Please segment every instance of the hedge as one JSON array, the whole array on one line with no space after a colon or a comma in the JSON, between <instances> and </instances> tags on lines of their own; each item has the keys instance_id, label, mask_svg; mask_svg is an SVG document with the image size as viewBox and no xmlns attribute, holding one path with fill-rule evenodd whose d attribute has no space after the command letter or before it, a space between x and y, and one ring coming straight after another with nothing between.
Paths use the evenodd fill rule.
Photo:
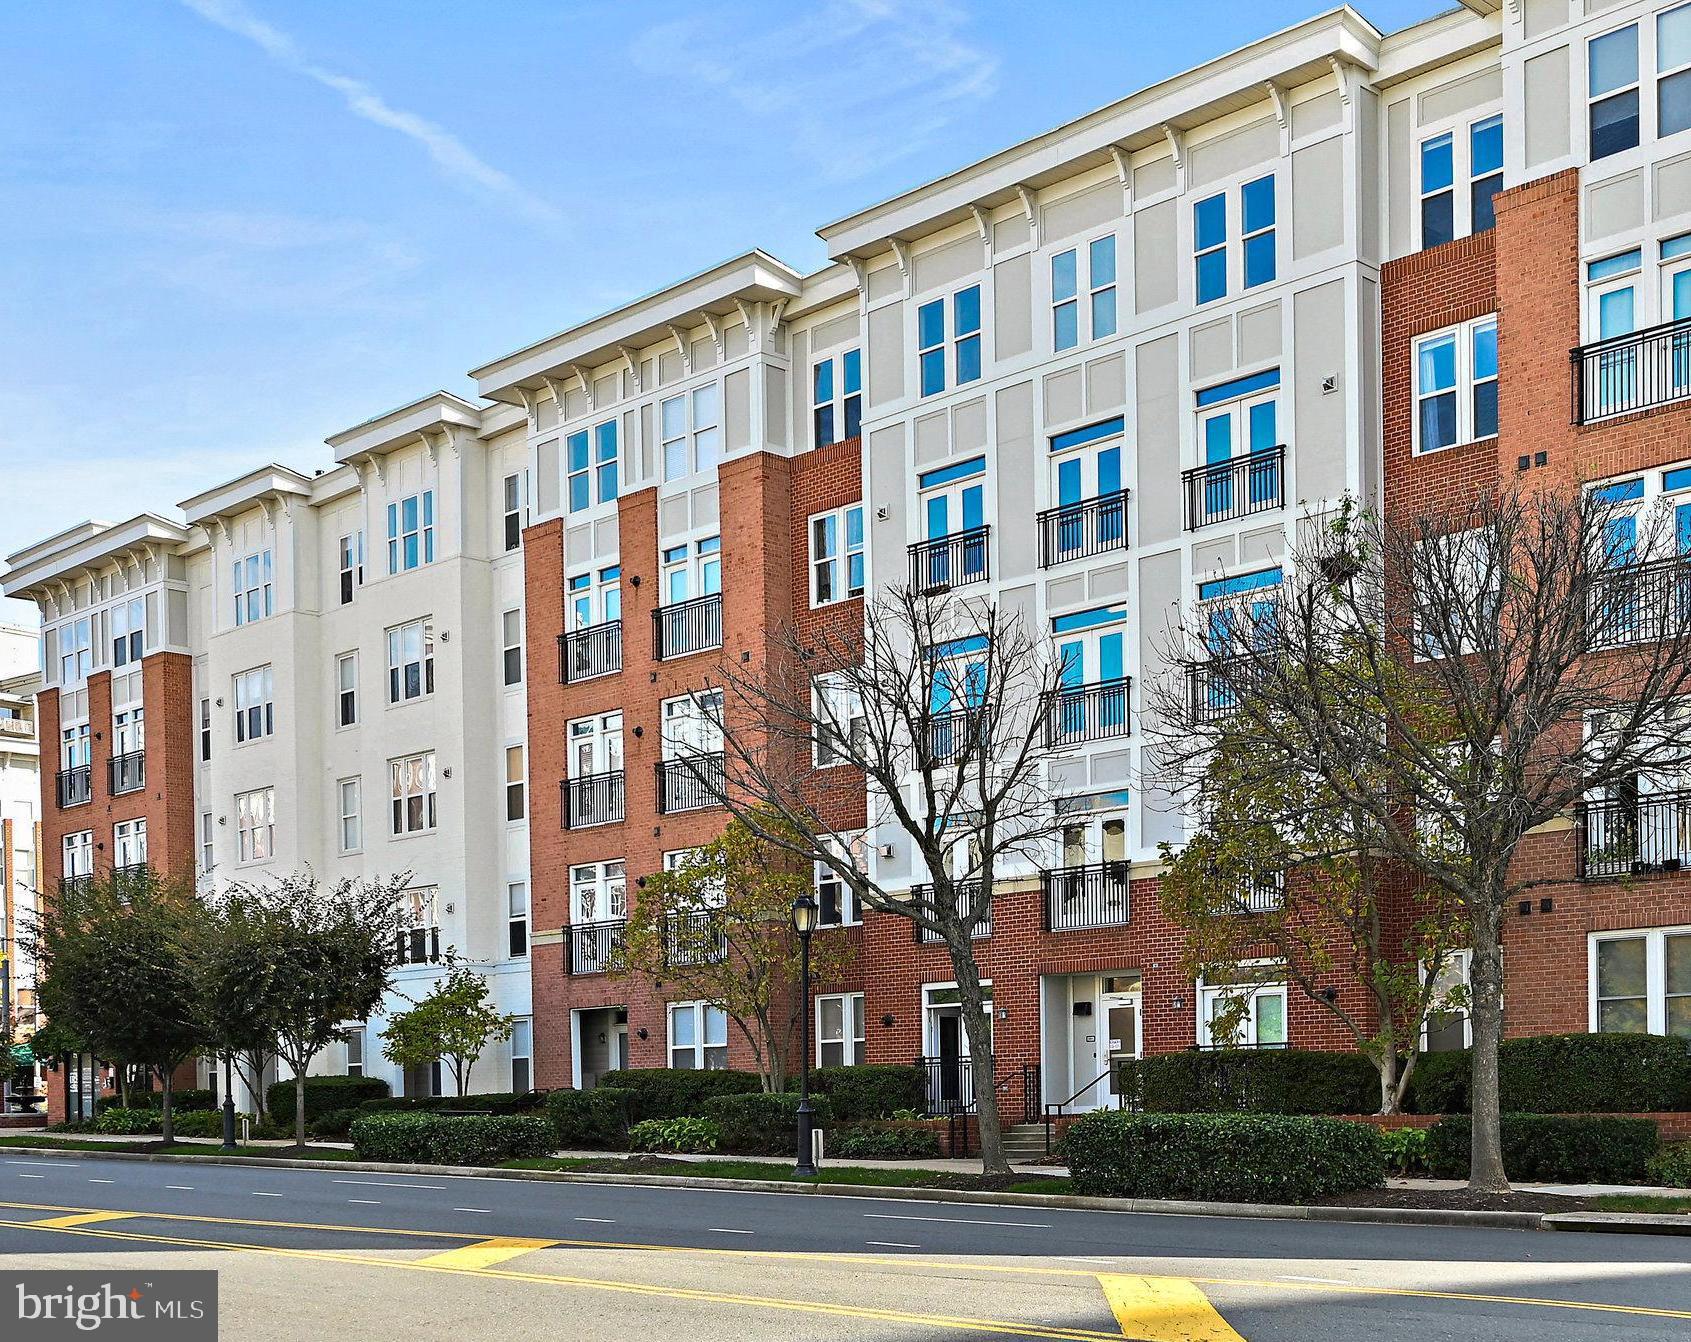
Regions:
<instances>
[{"instance_id":1,"label":"hedge","mask_svg":"<svg viewBox=\"0 0 1691 1342\"><path fill-rule=\"evenodd\" d=\"M647 1069L621 1069L604 1072L600 1078L601 1085L631 1091L630 1120L695 1117L701 1114L706 1101L718 1095L761 1091L761 1081L755 1073L726 1070Z\"/></svg>"},{"instance_id":2,"label":"hedge","mask_svg":"<svg viewBox=\"0 0 1691 1342\"><path fill-rule=\"evenodd\" d=\"M886 1160L931 1158L941 1155L938 1134L931 1125L918 1122L899 1123L867 1123L838 1126L828 1130L825 1147L828 1157L840 1159L877 1159Z\"/></svg>"},{"instance_id":3,"label":"hedge","mask_svg":"<svg viewBox=\"0 0 1691 1342\"><path fill-rule=\"evenodd\" d=\"M335 1110L357 1108L363 1101L387 1097L390 1092L389 1084L377 1078L327 1075L323 1076L308 1076L305 1080L305 1118L308 1125L315 1119ZM291 1124L295 1111L295 1081L290 1079L269 1085L266 1092L266 1109L277 1121Z\"/></svg>"},{"instance_id":4,"label":"hedge","mask_svg":"<svg viewBox=\"0 0 1691 1342\"><path fill-rule=\"evenodd\" d=\"M1069 1127L1060 1145L1078 1195L1089 1196L1300 1204L1322 1196L1381 1186L1388 1158L1379 1133L1372 1125L1331 1118L1259 1114L1132 1114L1121 1111L1100 1111L1081 1117Z\"/></svg>"},{"instance_id":5,"label":"hedge","mask_svg":"<svg viewBox=\"0 0 1691 1342\"><path fill-rule=\"evenodd\" d=\"M1588 1033L1525 1037L1506 1040L1499 1047L1500 1104L1505 1112L1552 1114L1674 1112L1691 1109L1691 1044L1682 1038L1642 1034ZM1410 1098L1414 1111L1424 1113L1468 1113L1471 1050L1423 1056L1411 1081Z\"/></svg>"},{"instance_id":6,"label":"hedge","mask_svg":"<svg viewBox=\"0 0 1691 1342\"><path fill-rule=\"evenodd\" d=\"M716 1150L720 1139L719 1128L710 1120L688 1117L674 1117L662 1119L647 1119L633 1125L629 1131L629 1145L632 1150L646 1152L700 1153Z\"/></svg>"},{"instance_id":7,"label":"hedge","mask_svg":"<svg viewBox=\"0 0 1691 1342\"><path fill-rule=\"evenodd\" d=\"M181 1088L172 1091L172 1114L211 1110L218 1107L214 1091L204 1088ZM162 1090L134 1091L131 1097L131 1107L162 1110L164 1096Z\"/></svg>"},{"instance_id":8,"label":"hedge","mask_svg":"<svg viewBox=\"0 0 1691 1342\"><path fill-rule=\"evenodd\" d=\"M127 1108L119 1106L109 1106L100 1111L93 1123L93 1131L110 1135L138 1135L159 1132L162 1124L161 1111L153 1108Z\"/></svg>"},{"instance_id":9,"label":"hedge","mask_svg":"<svg viewBox=\"0 0 1691 1342\"><path fill-rule=\"evenodd\" d=\"M361 1159L396 1162L459 1165L496 1165L512 1159L545 1156L553 1149L553 1128L543 1117L513 1115L453 1115L422 1113L378 1113L361 1115L351 1122L350 1133L356 1155Z\"/></svg>"},{"instance_id":10,"label":"hedge","mask_svg":"<svg viewBox=\"0 0 1691 1342\"><path fill-rule=\"evenodd\" d=\"M1681 1142L1662 1147L1649 1163L1646 1173L1650 1183L1677 1188L1691 1188L1691 1142Z\"/></svg>"},{"instance_id":11,"label":"hedge","mask_svg":"<svg viewBox=\"0 0 1691 1342\"><path fill-rule=\"evenodd\" d=\"M555 1132L559 1149L598 1149L621 1150L627 1147L630 1103L633 1092L622 1088L601 1086L590 1090L554 1090L546 1098L546 1112Z\"/></svg>"},{"instance_id":12,"label":"hedge","mask_svg":"<svg viewBox=\"0 0 1691 1342\"><path fill-rule=\"evenodd\" d=\"M1138 1096L1139 1108L1151 1113L1271 1113L1293 1115L1357 1114L1378 1112L1380 1094L1377 1070L1369 1060L1355 1053L1284 1049L1223 1049L1162 1054L1123 1064L1119 1072L1123 1093Z\"/></svg>"},{"instance_id":13,"label":"hedge","mask_svg":"<svg viewBox=\"0 0 1691 1342\"><path fill-rule=\"evenodd\" d=\"M927 1077L924 1068L903 1064L869 1064L862 1065L816 1068L811 1073L812 1090L828 1097L833 1115L842 1122L888 1119L903 1111L923 1111L927 1096ZM798 1089L797 1077L788 1082L788 1091Z\"/></svg>"},{"instance_id":14,"label":"hedge","mask_svg":"<svg viewBox=\"0 0 1691 1342\"><path fill-rule=\"evenodd\" d=\"M1505 1113L1500 1122L1505 1172L1511 1179L1562 1182L1624 1183L1644 1181L1660 1145L1657 1125L1650 1119ZM1429 1129L1426 1158L1427 1171L1437 1178L1467 1178L1470 1170L1471 1120L1463 1114L1444 1117Z\"/></svg>"},{"instance_id":15,"label":"hedge","mask_svg":"<svg viewBox=\"0 0 1691 1342\"><path fill-rule=\"evenodd\" d=\"M718 1130L718 1149L728 1153L778 1155L796 1151L798 1096L789 1092L767 1093L761 1092L715 1096L705 1103L701 1117L715 1124ZM812 1096L816 1124L819 1128L830 1120L832 1111L827 1095Z\"/></svg>"},{"instance_id":16,"label":"hedge","mask_svg":"<svg viewBox=\"0 0 1691 1342\"><path fill-rule=\"evenodd\" d=\"M1469 1089L1472 1063L1470 1050L1422 1054L1417 1060L1405 1094L1404 1108L1409 1112L1425 1114L1442 1114L1465 1113L1469 1111Z\"/></svg>"},{"instance_id":17,"label":"hedge","mask_svg":"<svg viewBox=\"0 0 1691 1342\"><path fill-rule=\"evenodd\" d=\"M365 1100L356 1107L361 1112L424 1112L514 1114L536 1113L544 1107L546 1098L543 1092L530 1091L526 1092L488 1092L467 1094L463 1096L387 1097Z\"/></svg>"}]
</instances>

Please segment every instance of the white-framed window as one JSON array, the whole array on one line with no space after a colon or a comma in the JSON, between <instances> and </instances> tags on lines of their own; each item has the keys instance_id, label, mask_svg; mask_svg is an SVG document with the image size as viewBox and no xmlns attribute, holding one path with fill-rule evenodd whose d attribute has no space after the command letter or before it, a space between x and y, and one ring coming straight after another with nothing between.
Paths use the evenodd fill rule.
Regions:
<instances>
[{"instance_id":1,"label":"white-framed window","mask_svg":"<svg viewBox=\"0 0 1691 1342\"><path fill-rule=\"evenodd\" d=\"M616 500L619 490L618 451L618 422L613 418L594 426L591 431L584 429L568 434L565 441L566 511L573 513L587 509L595 503L604 504Z\"/></svg>"},{"instance_id":2,"label":"white-framed window","mask_svg":"<svg viewBox=\"0 0 1691 1342\"><path fill-rule=\"evenodd\" d=\"M432 621L423 618L386 630L388 673L388 703L396 704L432 695L434 691L433 642Z\"/></svg>"},{"instance_id":3,"label":"white-framed window","mask_svg":"<svg viewBox=\"0 0 1691 1342\"><path fill-rule=\"evenodd\" d=\"M352 603L356 590L364 583L364 533L361 528L339 537L337 542L338 564L338 595L341 606Z\"/></svg>"},{"instance_id":4,"label":"white-framed window","mask_svg":"<svg viewBox=\"0 0 1691 1342\"><path fill-rule=\"evenodd\" d=\"M118 822L113 827L113 866L119 870L144 866L147 861L147 822L144 817Z\"/></svg>"},{"instance_id":5,"label":"white-framed window","mask_svg":"<svg viewBox=\"0 0 1691 1342\"><path fill-rule=\"evenodd\" d=\"M625 862L621 858L575 865L570 868L571 920L576 924L621 920L627 917Z\"/></svg>"},{"instance_id":6,"label":"white-framed window","mask_svg":"<svg viewBox=\"0 0 1691 1342\"><path fill-rule=\"evenodd\" d=\"M1482 233L1495 226L1494 197L1503 186L1503 126L1500 112L1470 122L1464 121L1421 139L1418 155L1418 218L1421 248L1431 248L1463 236Z\"/></svg>"},{"instance_id":7,"label":"white-framed window","mask_svg":"<svg viewBox=\"0 0 1691 1342\"><path fill-rule=\"evenodd\" d=\"M361 1077L365 1075L365 1029L361 1025L347 1029L344 1036L346 1048L346 1075L354 1077Z\"/></svg>"},{"instance_id":8,"label":"white-framed window","mask_svg":"<svg viewBox=\"0 0 1691 1342\"><path fill-rule=\"evenodd\" d=\"M504 550L508 553L518 550L521 546L522 533L527 521L527 502L526 473L520 473L504 476L502 484L502 533Z\"/></svg>"},{"instance_id":9,"label":"white-framed window","mask_svg":"<svg viewBox=\"0 0 1691 1342\"><path fill-rule=\"evenodd\" d=\"M1083 338L1093 340L1115 335L1117 328L1116 286L1116 239L1113 233L1090 241L1084 248L1070 248L1051 256L1051 292L1053 348L1057 353L1077 346ZM1081 257L1085 255L1084 274Z\"/></svg>"},{"instance_id":10,"label":"white-framed window","mask_svg":"<svg viewBox=\"0 0 1691 1342\"><path fill-rule=\"evenodd\" d=\"M112 656L112 667L117 668L140 662L143 656L145 631L145 598L138 597L117 603L110 611Z\"/></svg>"},{"instance_id":11,"label":"white-framed window","mask_svg":"<svg viewBox=\"0 0 1691 1342\"><path fill-rule=\"evenodd\" d=\"M818 907L818 926L823 927L856 925L861 922L862 913L856 890L826 862L817 859L814 864L814 886ZM827 841L830 850L848 857L854 869L861 871L867 866L867 839L864 831L833 836Z\"/></svg>"},{"instance_id":12,"label":"white-framed window","mask_svg":"<svg viewBox=\"0 0 1691 1342\"><path fill-rule=\"evenodd\" d=\"M663 604L676 604L690 599L719 593L721 589L722 558L720 536L708 536L692 542L665 547L661 555L661 567Z\"/></svg>"},{"instance_id":13,"label":"white-framed window","mask_svg":"<svg viewBox=\"0 0 1691 1342\"><path fill-rule=\"evenodd\" d=\"M1496 436L1498 429L1497 317L1488 316L1416 338L1414 345L1415 412L1413 429L1415 453L1420 454Z\"/></svg>"},{"instance_id":14,"label":"white-framed window","mask_svg":"<svg viewBox=\"0 0 1691 1342\"><path fill-rule=\"evenodd\" d=\"M1271 174L1241 184L1240 193L1242 288L1248 289L1272 282L1277 274L1276 222L1277 218L1275 177Z\"/></svg>"},{"instance_id":15,"label":"white-framed window","mask_svg":"<svg viewBox=\"0 0 1691 1342\"><path fill-rule=\"evenodd\" d=\"M503 684L507 687L521 684L524 676L523 633L523 613L521 609L502 611L501 620L502 651L501 655Z\"/></svg>"},{"instance_id":16,"label":"white-framed window","mask_svg":"<svg viewBox=\"0 0 1691 1342\"><path fill-rule=\"evenodd\" d=\"M917 310L917 350L920 394L925 397L943 392L949 386L961 386L980 379L983 367L981 287L977 284L921 304Z\"/></svg>"},{"instance_id":17,"label":"white-framed window","mask_svg":"<svg viewBox=\"0 0 1691 1342\"><path fill-rule=\"evenodd\" d=\"M425 490L388 504L386 513L388 557L388 573L393 574L413 570L424 564L433 563L435 556L435 534L434 491Z\"/></svg>"},{"instance_id":18,"label":"white-framed window","mask_svg":"<svg viewBox=\"0 0 1691 1342\"><path fill-rule=\"evenodd\" d=\"M338 780L337 786L339 852L343 854L349 854L361 851L362 847L361 778L355 777Z\"/></svg>"},{"instance_id":19,"label":"white-framed window","mask_svg":"<svg viewBox=\"0 0 1691 1342\"><path fill-rule=\"evenodd\" d=\"M68 882L90 879L93 873L93 835L90 829L65 834L62 840L62 869L63 879Z\"/></svg>"},{"instance_id":20,"label":"white-framed window","mask_svg":"<svg viewBox=\"0 0 1691 1342\"><path fill-rule=\"evenodd\" d=\"M660 405L660 420L663 479L672 481L694 473L712 469L720 462L721 450L720 421L720 391L717 383L709 382L686 393L665 399Z\"/></svg>"},{"instance_id":21,"label":"white-framed window","mask_svg":"<svg viewBox=\"0 0 1691 1342\"><path fill-rule=\"evenodd\" d=\"M818 448L859 437L861 432L862 376L861 349L850 349L838 356L819 360L812 366L812 446Z\"/></svg>"},{"instance_id":22,"label":"white-framed window","mask_svg":"<svg viewBox=\"0 0 1691 1342\"><path fill-rule=\"evenodd\" d=\"M815 515L809 519L810 596L812 608L860 596L864 593L866 582L862 504L854 505Z\"/></svg>"},{"instance_id":23,"label":"white-framed window","mask_svg":"<svg viewBox=\"0 0 1691 1342\"><path fill-rule=\"evenodd\" d=\"M233 569L233 587L235 622L238 627L268 617L273 613L273 553L267 549L235 559Z\"/></svg>"},{"instance_id":24,"label":"white-framed window","mask_svg":"<svg viewBox=\"0 0 1691 1342\"><path fill-rule=\"evenodd\" d=\"M728 1067L727 1014L723 1007L703 1002L679 1002L670 1004L668 1011L668 1035L670 1068L689 1070L719 1070Z\"/></svg>"},{"instance_id":25,"label":"white-framed window","mask_svg":"<svg viewBox=\"0 0 1691 1342\"><path fill-rule=\"evenodd\" d=\"M508 953L513 959L529 955L529 926L530 912L528 886L524 881L507 882L508 928Z\"/></svg>"},{"instance_id":26,"label":"white-framed window","mask_svg":"<svg viewBox=\"0 0 1691 1342\"><path fill-rule=\"evenodd\" d=\"M391 834L398 837L431 831L437 827L435 754L431 751L404 757L390 761Z\"/></svg>"},{"instance_id":27,"label":"white-framed window","mask_svg":"<svg viewBox=\"0 0 1691 1342\"><path fill-rule=\"evenodd\" d=\"M1446 952L1434 982L1430 1009L1423 1024L1421 1045L1422 1051L1428 1053L1459 1051L1472 1046L1472 1024L1467 994L1470 978L1472 956L1470 951L1463 949ZM1428 979L1424 964L1419 971L1423 984Z\"/></svg>"},{"instance_id":28,"label":"white-framed window","mask_svg":"<svg viewBox=\"0 0 1691 1342\"><path fill-rule=\"evenodd\" d=\"M210 697L202 697L199 702L200 708L199 720L200 758L202 763L210 761L212 754L212 705Z\"/></svg>"},{"instance_id":29,"label":"white-framed window","mask_svg":"<svg viewBox=\"0 0 1691 1342\"><path fill-rule=\"evenodd\" d=\"M347 652L336 656L336 726L342 728L355 725L358 720L358 661L356 652Z\"/></svg>"},{"instance_id":30,"label":"white-framed window","mask_svg":"<svg viewBox=\"0 0 1691 1342\"><path fill-rule=\"evenodd\" d=\"M273 680L273 669L269 664L239 673L234 677L233 690L235 717L235 734L237 743L268 737L274 733Z\"/></svg>"},{"instance_id":31,"label":"white-framed window","mask_svg":"<svg viewBox=\"0 0 1691 1342\"><path fill-rule=\"evenodd\" d=\"M856 687L842 673L830 673L812 679L813 761L817 767L832 767L848 763L854 743L860 754L867 725L861 695Z\"/></svg>"},{"instance_id":32,"label":"white-framed window","mask_svg":"<svg viewBox=\"0 0 1691 1342\"><path fill-rule=\"evenodd\" d=\"M620 564L570 575L566 580L567 622L570 630L580 630L604 623L620 620Z\"/></svg>"},{"instance_id":33,"label":"white-framed window","mask_svg":"<svg viewBox=\"0 0 1691 1342\"><path fill-rule=\"evenodd\" d=\"M1649 1033L1691 1038L1691 925L1590 934L1589 948L1590 1029L1595 1032Z\"/></svg>"},{"instance_id":34,"label":"white-framed window","mask_svg":"<svg viewBox=\"0 0 1691 1342\"><path fill-rule=\"evenodd\" d=\"M1242 290L1272 282L1277 276L1277 205L1275 176L1269 174L1197 200L1192 207L1194 300L1200 306L1226 297L1236 281ZM1240 254L1236 274L1228 252L1232 218L1239 220Z\"/></svg>"},{"instance_id":35,"label":"white-framed window","mask_svg":"<svg viewBox=\"0 0 1691 1342\"><path fill-rule=\"evenodd\" d=\"M275 855L275 819L274 788L266 787L236 795L235 799L237 820L238 862L243 864L267 861Z\"/></svg>"},{"instance_id":36,"label":"white-framed window","mask_svg":"<svg viewBox=\"0 0 1691 1342\"><path fill-rule=\"evenodd\" d=\"M143 752L145 748L145 709L140 706L116 710L113 715L113 756L124 756Z\"/></svg>"},{"instance_id":37,"label":"white-framed window","mask_svg":"<svg viewBox=\"0 0 1691 1342\"><path fill-rule=\"evenodd\" d=\"M210 875L215 864L215 817L211 811L203 811L199 817L199 867L201 875Z\"/></svg>"},{"instance_id":38,"label":"white-framed window","mask_svg":"<svg viewBox=\"0 0 1691 1342\"><path fill-rule=\"evenodd\" d=\"M819 1067L855 1066L865 1061L865 998L863 993L818 995L815 1006L816 1051L815 1064Z\"/></svg>"},{"instance_id":39,"label":"white-framed window","mask_svg":"<svg viewBox=\"0 0 1691 1342\"><path fill-rule=\"evenodd\" d=\"M1287 1021L1287 985L1283 982L1260 982L1246 972L1238 983L1208 983L1200 981L1198 985L1197 1042L1202 1047L1282 1047L1288 1042ZM1246 999L1245 1015L1230 1032L1224 1033L1217 1017L1241 995Z\"/></svg>"},{"instance_id":40,"label":"white-framed window","mask_svg":"<svg viewBox=\"0 0 1691 1342\"><path fill-rule=\"evenodd\" d=\"M1196 303L1200 305L1225 297L1228 290L1227 241L1227 195L1221 191L1193 204L1194 295Z\"/></svg>"},{"instance_id":41,"label":"white-framed window","mask_svg":"<svg viewBox=\"0 0 1691 1342\"><path fill-rule=\"evenodd\" d=\"M505 779L506 818L508 822L517 822L526 818L526 751L522 744L506 746L505 755Z\"/></svg>"},{"instance_id":42,"label":"white-framed window","mask_svg":"<svg viewBox=\"0 0 1691 1342\"><path fill-rule=\"evenodd\" d=\"M91 621L85 617L64 623L58 628L59 660L59 685L68 689L84 682L92 669L92 648Z\"/></svg>"},{"instance_id":43,"label":"white-framed window","mask_svg":"<svg viewBox=\"0 0 1691 1342\"><path fill-rule=\"evenodd\" d=\"M578 778L617 771L623 769L623 714L620 710L569 721L566 729L567 749L567 771L571 777Z\"/></svg>"},{"instance_id":44,"label":"white-framed window","mask_svg":"<svg viewBox=\"0 0 1691 1342\"><path fill-rule=\"evenodd\" d=\"M1589 158L1593 161L1635 148L1640 142L1640 93L1639 25L1633 23L1592 38L1587 44L1587 117Z\"/></svg>"},{"instance_id":45,"label":"white-framed window","mask_svg":"<svg viewBox=\"0 0 1691 1342\"><path fill-rule=\"evenodd\" d=\"M721 720L723 699L721 689L689 693L662 701L660 710L662 759L670 760L691 756L718 754L724 750Z\"/></svg>"},{"instance_id":46,"label":"white-framed window","mask_svg":"<svg viewBox=\"0 0 1691 1342\"><path fill-rule=\"evenodd\" d=\"M66 771L91 766L91 730L89 722L69 724L61 729L61 767Z\"/></svg>"},{"instance_id":47,"label":"white-framed window","mask_svg":"<svg viewBox=\"0 0 1691 1342\"><path fill-rule=\"evenodd\" d=\"M405 930L400 939L399 963L425 963L439 958L439 944L438 891L436 886L422 886L405 890L400 897L400 911Z\"/></svg>"},{"instance_id":48,"label":"white-framed window","mask_svg":"<svg viewBox=\"0 0 1691 1342\"><path fill-rule=\"evenodd\" d=\"M511 1060L511 1090L517 1094L525 1094L532 1089L532 1019L525 1017L513 1020L510 1044Z\"/></svg>"}]
</instances>

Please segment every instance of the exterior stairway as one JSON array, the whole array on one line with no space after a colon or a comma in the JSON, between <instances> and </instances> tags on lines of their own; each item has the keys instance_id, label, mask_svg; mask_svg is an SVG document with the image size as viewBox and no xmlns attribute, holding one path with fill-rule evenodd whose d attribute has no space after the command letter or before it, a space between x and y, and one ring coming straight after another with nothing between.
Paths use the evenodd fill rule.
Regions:
<instances>
[{"instance_id":1,"label":"exterior stairway","mask_svg":"<svg viewBox=\"0 0 1691 1342\"><path fill-rule=\"evenodd\" d=\"M1007 1126L1003 1133L1003 1141L1007 1157L1013 1164L1026 1164L1044 1160L1046 1153L1046 1131L1044 1123L1021 1123Z\"/></svg>"}]
</instances>

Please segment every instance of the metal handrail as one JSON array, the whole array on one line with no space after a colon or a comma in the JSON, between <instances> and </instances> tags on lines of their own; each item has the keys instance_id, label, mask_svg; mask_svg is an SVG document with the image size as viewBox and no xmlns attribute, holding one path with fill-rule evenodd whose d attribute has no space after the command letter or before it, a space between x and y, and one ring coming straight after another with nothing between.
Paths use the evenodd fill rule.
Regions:
<instances>
[{"instance_id":1,"label":"metal handrail","mask_svg":"<svg viewBox=\"0 0 1691 1342\"><path fill-rule=\"evenodd\" d=\"M1286 446L1281 443L1269 448L1252 451L1219 462L1209 463L1183 471L1181 475L1185 499L1185 530L1195 530L1210 524L1274 510L1284 507Z\"/></svg>"},{"instance_id":2,"label":"metal handrail","mask_svg":"<svg viewBox=\"0 0 1691 1342\"><path fill-rule=\"evenodd\" d=\"M1047 1156L1052 1153L1053 1145L1052 1139L1055 1120L1080 1096L1112 1076L1117 1069L1112 1065L1091 1081L1080 1087L1064 1100L1043 1105L1042 1119L1045 1129L1045 1147ZM1121 1095L1116 1094L1117 1109L1125 1107Z\"/></svg>"},{"instance_id":3,"label":"metal handrail","mask_svg":"<svg viewBox=\"0 0 1691 1342\"><path fill-rule=\"evenodd\" d=\"M652 608L655 659L662 660L723 647L723 596L719 592Z\"/></svg>"},{"instance_id":4,"label":"metal handrail","mask_svg":"<svg viewBox=\"0 0 1691 1342\"><path fill-rule=\"evenodd\" d=\"M1574 424L1585 424L1605 418L1649 409L1691 397L1691 317L1681 319L1603 339L1570 349Z\"/></svg>"},{"instance_id":5,"label":"metal handrail","mask_svg":"<svg viewBox=\"0 0 1691 1342\"><path fill-rule=\"evenodd\" d=\"M1130 491L1123 489L1091 499L1043 510L1037 516L1041 539L1041 568L1128 547L1127 509Z\"/></svg>"},{"instance_id":6,"label":"metal handrail","mask_svg":"<svg viewBox=\"0 0 1691 1342\"><path fill-rule=\"evenodd\" d=\"M622 622L618 618L558 635L559 671L560 683L571 684L587 679L620 671L623 665Z\"/></svg>"},{"instance_id":7,"label":"metal handrail","mask_svg":"<svg viewBox=\"0 0 1691 1342\"><path fill-rule=\"evenodd\" d=\"M990 575L989 537L991 525L982 525L962 531L911 543L908 547L911 589L923 593L942 592L961 585L987 579Z\"/></svg>"}]
</instances>

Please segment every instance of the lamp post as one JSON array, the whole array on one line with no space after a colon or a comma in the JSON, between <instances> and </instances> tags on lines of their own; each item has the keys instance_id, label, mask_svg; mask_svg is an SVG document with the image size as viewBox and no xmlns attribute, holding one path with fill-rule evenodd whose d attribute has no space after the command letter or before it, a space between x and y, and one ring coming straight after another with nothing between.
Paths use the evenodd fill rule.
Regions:
<instances>
[{"instance_id":1,"label":"lamp post","mask_svg":"<svg viewBox=\"0 0 1691 1342\"><path fill-rule=\"evenodd\" d=\"M235 1109L232 1091L232 1051L225 1051L223 1058L224 1072L224 1097L222 1107L222 1150L227 1151L236 1150L235 1131Z\"/></svg>"},{"instance_id":2,"label":"lamp post","mask_svg":"<svg viewBox=\"0 0 1691 1342\"><path fill-rule=\"evenodd\" d=\"M808 892L794 899L791 908L792 925L801 942L802 1050L800 1064L800 1101L797 1113L797 1152L796 1177L813 1178L817 1175L813 1154L813 1136L814 1114L810 1096L809 1077L811 1043L810 1018L811 989L810 940L817 924L818 904Z\"/></svg>"}]
</instances>

